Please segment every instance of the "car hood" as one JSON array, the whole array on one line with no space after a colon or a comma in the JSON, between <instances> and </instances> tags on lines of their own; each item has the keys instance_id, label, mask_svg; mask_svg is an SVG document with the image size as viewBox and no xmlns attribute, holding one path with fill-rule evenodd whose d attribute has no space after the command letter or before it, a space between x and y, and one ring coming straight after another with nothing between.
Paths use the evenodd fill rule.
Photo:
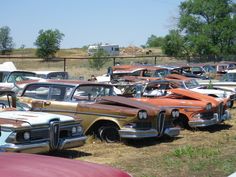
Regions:
<instances>
[{"instance_id":1,"label":"car hood","mask_svg":"<svg viewBox=\"0 0 236 177\"><path fill-rule=\"evenodd\" d=\"M68 121L72 121L75 119L69 116L47 113L39 112L21 111L2 111L4 112L0 112L0 121L2 125L6 125L8 124L13 126L15 125L17 125L12 122L24 123L24 126L38 125L43 124L48 124L51 120L55 119L59 119L62 122ZM22 124L19 125L23 126ZM13 124L9 124L11 123L13 123Z\"/></svg>"},{"instance_id":2,"label":"car hood","mask_svg":"<svg viewBox=\"0 0 236 177\"><path fill-rule=\"evenodd\" d=\"M125 106L130 107L141 109L145 109L150 114L156 114L157 107L153 106L152 104L146 103L145 104L142 102L134 100L131 100L131 99L119 96L106 96L102 97L100 101L102 105L102 101L109 102L114 104L115 103L121 104ZM159 108L159 111L163 110L163 108Z\"/></svg>"},{"instance_id":3,"label":"car hood","mask_svg":"<svg viewBox=\"0 0 236 177\"><path fill-rule=\"evenodd\" d=\"M182 89L170 89L171 92L177 94L186 96L190 98L192 98L198 100L209 102L210 102L217 105L220 102L214 98L210 96L195 92L190 90Z\"/></svg>"},{"instance_id":4,"label":"car hood","mask_svg":"<svg viewBox=\"0 0 236 177\"><path fill-rule=\"evenodd\" d=\"M29 154L19 153L8 153L2 152L0 155L0 161L5 162L0 164L1 171L1 175L5 177L10 177L14 176L21 177L63 177L107 177L131 177L128 174L118 169L110 167L103 165L75 160L67 159L63 158L46 156L42 155Z\"/></svg>"}]
</instances>

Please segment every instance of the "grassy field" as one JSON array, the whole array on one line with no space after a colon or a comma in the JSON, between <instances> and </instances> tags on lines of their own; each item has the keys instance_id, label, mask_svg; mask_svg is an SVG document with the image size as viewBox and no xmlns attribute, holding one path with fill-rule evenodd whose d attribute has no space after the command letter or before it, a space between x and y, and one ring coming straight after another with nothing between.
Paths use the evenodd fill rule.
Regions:
<instances>
[{"instance_id":1,"label":"grassy field","mask_svg":"<svg viewBox=\"0 0 236 177\"><path fill-rule=\"evenodd\" d=\"M89 65L88 60L79 60L68 59L66 62L66 71L68 71L70 76L74 79L78 79L79 77L83 77L87 80L92 74L98 76L106 73L108 67L113 65L113 61L111 60L107 63L99 70L92 69ZM7 61L12 61L16 65L17 69L22 70L32 70L30 71L39 70L58 70L63 71L64 67L64 60L54 60L46 62L42 59L14 59L10 57L6 59L1 59L0 63ZM78 57L87 55L86 49L75 48L73 49L62 49L55 55L59 58L68 57ZM115 61L124 64L131 64L140 62L144 63L154 64L154 58L141 58L131 59L125 58L123 59L118 59ZM13 55L21 57L28 57L35 56L35 49L18 49L13 51ZM159 57L156 62L159 64L176 63L176 60L172 58L167 58ZM126 49L121 49L123 55L128 55L137 54L129 48L124 48ZM153 54L161 54L160 49L152 49ZM139 52L138 54L144 54ZM149 49L145 49L145 51Z\"/></svg>"},{"instance_id":2,"label":"grassy field","mask_svg":"<svg viewBox=\"0 0 236 177\"><path fill-rule=\"evenodd\" d=\"M192 130L183 130L178 138L170 139L153 139L138 141L109 144L103 143L90 137L85 146L78 148L63 151L63 153L53 154L60 157L69 158L104 164L122 169L133 175L133 177L173 177L179 176L182 177L196 176L207 177L220 177L227 176L236 171L236 118L235 120L236 113L236 109L235 107L231 109L232 119L224 124L220 124L212 127Z\"/></svg>"}]
</instances>

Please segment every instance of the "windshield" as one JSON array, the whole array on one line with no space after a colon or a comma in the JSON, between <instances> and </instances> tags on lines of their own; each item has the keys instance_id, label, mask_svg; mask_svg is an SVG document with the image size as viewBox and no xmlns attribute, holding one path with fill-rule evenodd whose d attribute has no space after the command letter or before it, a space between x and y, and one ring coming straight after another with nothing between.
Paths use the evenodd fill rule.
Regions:
<instances>
[{"instance_id":1,"label":"windshield","mask_svg":"<svg viewBox=\"0 0 236 177\"><path fill-rule=\"evenodd\" d=\"M116 95L113 89L113 87L105 85L85 85L83 86L79 86L75 91L72 98L73 101L95 101L96 98L103 96L111 96Z\"/></svg>"},{"instance_id":2,"label":"windshield","mask_svg":"<svg viewBox=\"0 0 236 177\"><path fill-rule=\"evenodd\" d=\"M170 71L167 69L162 69L160 70L156 70L153 76L154 77L164 77L169 74L170 74Z\"/></svg>"},{"instance_id":3,"label":"windshield","mask_svg":"<svg viewBox=\"0 0 236 177\"><path fill-rule=\"evenodd\" d=\"M223 75L221 79L221 81L225 81L236 82L236 73L227 73Z\"/></svg>"},{"instance_id":4,"label":"windshield","mask_svg":"<svg viewBox=\"0 0 236 177\"><path fill-rule=\"evenodd\" d=\"M196 80L192 79L190 80L188 80L184 81L185 86L189 89L191 89L195 88L199 86L199 84ZM181 85L182 89L183 87L182 86L184 85Z\"/></svg>"},{"instance_id":5,"label":"windshield","mask_svg":"<svg viewBox=\"0 0 236 177\"><path fill-rule=\"evenodd\" d=\"M26 77L34 77L35 75L34 73L26 72L12 72L9 76L7 80L7 82L12 83L18 82L20 81L27 80L30 79Z\"/></svg>"}]
</instances>

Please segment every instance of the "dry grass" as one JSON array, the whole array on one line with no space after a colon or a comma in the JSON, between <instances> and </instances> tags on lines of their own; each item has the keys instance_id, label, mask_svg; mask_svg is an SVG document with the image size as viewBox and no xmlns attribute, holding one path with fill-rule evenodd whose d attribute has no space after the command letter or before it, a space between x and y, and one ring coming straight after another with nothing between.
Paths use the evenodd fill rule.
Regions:
<instances>
[{"instance_id":1,"label":"dry grass","mask_svg":"<svg viewBox=\"0 0 236 177\"><path fill-rule=\"evenodd\" d=\"M180 137L173 139L154 139L135 141L123 143L108 144L95 140L90 137L85 146L65 151L55 155L62 157L70 158L103 164L104 164L119 168L128 172L135 177L161 177L166 176L170 177L183 176L207 176L205 177L213 176L220 177L229 175L236 170L236 122L235 118L236 114L236 108L231 109L232 116L232 120L226 122L226 123L198 130L191 131L187 130L182 131Z\"/></svg>"},{"instance_id":2,"label":"dry grass","mask_svg":"<svg viewBox=\"0 0 236 177\"><path fill-rule=\"evenodd\" d=\"M178 138L172 139L154 139L121 143L109 144L103 143L90 137L87 142L83 147L76 148L64 151L54 155L67 158L72 158L76 160L81 160L105 164L125 170L135 177L180 176L215 176L226 176L235 171L236 171L236 118L236 108L231 109L232 119L224 124L219 125L199 130L192 131L184 130ZM7 59L4 61L13 61L18 69L29 70L63 70L63 61L43 62L43 60L33 59L23 59L17 60L11 59ZM91 74L100 75L106 72L106 68L112 65L111 61L99 71L96 71L88 66L88 61L68 60L66 69L72 77L77 79L81 76L84 76L87 80ZM83 51L76 49L62 50L57 55L64 56L75 56L82 55ZM143 59L130 59L116 60L123 64L133 63L139 61L141 62L154 63L154 58L149 58ZM15 54L20 55L32 56L34 49L25 49L23 55L21 50L15 51ZM169 63L173 63L177 61L173 59L158 58L158 64Z\"/></svg>"},{"instance_id":3,"label":"dry grass","mask_svg":"<svg viewBox=\"0 0 236 177\"><path fill-rule=\"evenodd\" d=\"M9 58L7 59L1 59L1 63L5 62L6 61L11 61L16 65L17 69L22 70L32 70L30 71L39 70L58 70L63 71L64 69L64 61L62 60L50 61L46 62L42 59L17 59ZM108 67L113 65L113 61L112 60L108 62L105 66L98 71L93 69L89 67L88 60L77 60L69 59L67 60L66 61L66 71L68 71L71 78L77 79L82 76L86 79L88 79L92 74L97 76L106 73ZM55 56L61 58L66 57L73 57L86 56L86 53L87 55L86 49L77 48L73 48L75 49L61 49ZM149 58L138 58L132 59L128 58L120 59L116 59L116 62L122 64L126 64L143 63L154 64L156 60L152 57L147 57ZM37 50L28 48L26 49L18 49L13 51L13 55L21 57L26 56L26 57L35 56L35 51ZM160 57L158 58L157 59L157 64L161 64L176 63L177 61L176 59L172 58L166 58ZM160 49L154 49L152 48L153 53L151 54L161 54L161 53ZM149 49L145 49L143 53Z\"/></svg>"}]
</instances>

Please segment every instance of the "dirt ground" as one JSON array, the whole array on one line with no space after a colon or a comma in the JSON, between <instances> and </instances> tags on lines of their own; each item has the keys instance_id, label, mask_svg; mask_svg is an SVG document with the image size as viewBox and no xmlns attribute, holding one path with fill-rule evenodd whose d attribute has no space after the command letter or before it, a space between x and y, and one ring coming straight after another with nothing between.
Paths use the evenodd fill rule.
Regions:
<instances>
[{"instance_id":1,"label":"dirt ground","mask_svg":"<svg viewBox=\"0 0 236 177\"><path fill-rule=\"evenodd\" d=\"M236 170L236 107L231 109L232 119L222 124L206 128L191 130L183 130L179 137L170 139L171 138L153 139L125 142L110 144L104 143L89 137L87 143L82 147L67 150L60 153L48 154L55 156L103 164L119 168L129 173L134 177L138 177L181 176L227 176Z\"/></svg>"}]
</instances>

